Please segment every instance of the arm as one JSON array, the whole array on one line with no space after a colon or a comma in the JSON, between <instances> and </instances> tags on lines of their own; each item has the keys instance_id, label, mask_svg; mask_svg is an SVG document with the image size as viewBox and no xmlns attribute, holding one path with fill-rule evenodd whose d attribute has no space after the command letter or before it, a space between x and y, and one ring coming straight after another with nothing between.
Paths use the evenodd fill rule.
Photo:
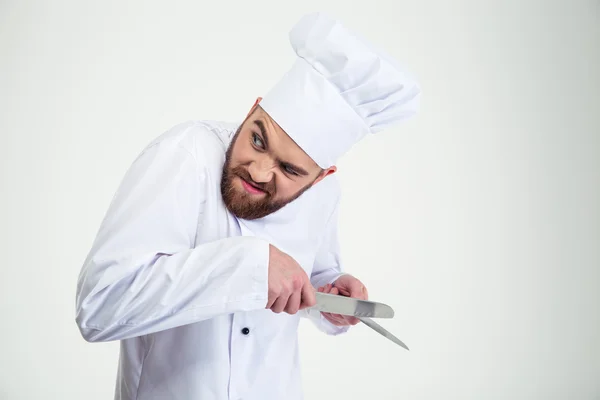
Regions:
<instances>
[{"instance_id":1,"label":"arm","mask_svg":"<svg viewBox=\"0 0 600 400\"><path fill-rule=\"evenodd\" d=\"M265 308L268 294L269 243L253 237L233 237L195 246L195 232L198 219L202 217L205 198L204 183L204 169L194 156L170 138L148 147L129 169L113 200L79 276L76 297L76 321L82 335L88 341L106 341L126 339L208 319L223 314Z\"/></svg>"}]
</instances>

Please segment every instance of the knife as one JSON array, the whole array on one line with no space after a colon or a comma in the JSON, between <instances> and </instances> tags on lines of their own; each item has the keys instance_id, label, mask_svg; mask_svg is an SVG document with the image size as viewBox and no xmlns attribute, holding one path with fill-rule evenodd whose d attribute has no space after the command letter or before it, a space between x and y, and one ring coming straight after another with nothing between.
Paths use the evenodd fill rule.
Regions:
<instances>
[{"instance_id":1,"label":"knife","mask_svg":"<svg viewBox=\"0 0 600 400\"><path fill-rule=\"evenodd\" d=\"M366 317L359 317L359 320L369 327L382 335L395 343L399 345L407 350L410 350L403 342L388 331L371 319Z\"/></svg>"},{"instance_id":2,"label":"knife","mask_svg":"<svg viewBox=\"0 0 600 400\"><path fill-rule=\"evenodd\" d=\"M315 292L317 304L311 308L323 312L358 317L360 321L383 336L409 351L409 347L399 339L369 317L380 318L393 318L394 312L392 308L385 304L377 302L353 298L339 295L335 295L319 292Z\"/></svg>"},{"instance_id":3,"label":"knife","mask_svg":"<svg viewBox=\"0 0 600 400\"><path fill-rule=\"evenodd\" d=\"M359 317L393 318L394 312L390 306L382 303L343 296L319 292L315 292L316 300L316 305L311 307L319 311L336 314Z\"/></svg>"}]
</instances>

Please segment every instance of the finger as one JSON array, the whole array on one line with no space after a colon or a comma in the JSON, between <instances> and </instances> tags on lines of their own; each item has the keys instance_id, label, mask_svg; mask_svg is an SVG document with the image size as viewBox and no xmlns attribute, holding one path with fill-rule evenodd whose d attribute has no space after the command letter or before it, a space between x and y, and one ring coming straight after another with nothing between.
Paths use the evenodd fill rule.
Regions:
<instances>
[{"instance_id":1,"label":"finger","mask_svg":"<svg viewBox=\"0 0 600 400\"><path fill-rule=\"evenodd\" d=\"M333 285L330 285L329 293L332 294L338 295L339 293L339 292L338 288Z\"/></svg>"},{"instance_id":2,"label":"finger","mask_svg":"<svg viewBox=\"0 0 600 400\"><path fill-rule=\"evenodd\" d=\"M280 295L276 300L271 308L272 311L276 313L280 313L284 310L289 298L289 295Z\"/></svg>"},{"instance_id":3,"label":"finger","mask_svg":"<svg viewBox=\"0 0 600 400\"><path fill-rule=\"evenodd\" d=\"M368 293L366 288L360 281L356 280L352 280L348 286L335 286L339 289L339 294L344 296L356 298L364 300L368 300Z\"/></svg>"},{"instance_id":4,"label":"finger","mask_svg":"<svg viewBox=\"0 0 600 400\"><path fill-rule=\"evenodd\" d=\"M346 324L344 316L340 314L330 313L326 313L332 320L337 322L339 324Z\"/></svg>"},{"instance_id":5,"label":"finger","mask_svg":"<svg viewBox=\"0 0 600 400\"><path fill-rule=\"evenodd\" d=\"M348 325L355 325L359 323L360 321L357 317L349 316L344 316L345 323Z\"/></svg>"},{"instance_id":6,"label":"finger","mask_svg":"<svg viewBox=\"0 0 600 400\"><path fill-rule=\"evenodd\" d=\"M328 321L335 326L341 327L344 326L344 323L330 318L328 318Z\"/></svg>"},{"instance_id":7,"label":"finger","mask_svg":"<svg viewBox=\"0 0 600 400\"><path fill-rule=\"evenodd\" d=\"M284 309L286 313L290 314L294 314L298 312L300 306L301 300L301 292L297 291L290 296Z\"/></svg>"},{"instance_id":8,"label":"finger","mask_svg":"<svg viewBox=\"0 0 600 400\"><path fill-rule=\"evenodd\" d=\"M366 287L361 282L361 289L362 297L360 297L364 300L368 300L368 291Z\"/></svg>"},{"instance_id":9,"label":"finger","mask_svg":"<svg viewBox=\"0 0 600 400\"><path fill-rule=\"evenodd\" d=\"M334 314L327 313L323 313L324 317L331 323L337 326L343 326L347 323L342 319L340 318L336 318Z\"/></svg>"},{"instance_id":10,"label":"finger","mask_svg":"<svg viewBox=\"0 0 600 400\"><path fill-rule=\"evenodd\" d=\"M337 322L332 318L331 314L322 312L322 314L325 319L329 322L335 325L337 325Z\"/></svg>"},{"instance_id":11,"label":"finger","mask_svg":"<svg viewBox=\"0 0 600 400\"><path fill-rule=\"evenodd\" d=\"M345 316L340 314L333 314L333 317L337 320L341 322L345 322Z\"/></svg>"},{"instance_id":12,"label":"finger","mask_svg":"<svg viewBox=\"0 0 600 400\"><path fill-rule=\"evenodd\" d=\"M360 281L356 280L354 280L350 288L350 295L351 297L366 300L368 295L366 289L366 288Z\"/></svg>"},{"instance_id":13,"label":"finger","mask_svg":"<svg viewBox=\"0 0 600 400\"><path fill-rule=\"evenodd\" d=\"M264 308L268 309L271 309L274 303L277 299L277 296L273 294L269 293L268 297L268 301L266 307Z\"/></svg>"}]
</instances>

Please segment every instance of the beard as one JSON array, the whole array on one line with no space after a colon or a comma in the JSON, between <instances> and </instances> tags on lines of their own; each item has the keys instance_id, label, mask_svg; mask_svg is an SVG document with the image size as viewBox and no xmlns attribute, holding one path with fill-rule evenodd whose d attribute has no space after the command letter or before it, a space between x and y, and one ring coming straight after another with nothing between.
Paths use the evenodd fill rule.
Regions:
<instances>
[{"instance_id":1,"label":"beard","mask_svg":"<svg viewBox=\"0 0 600 400\"><path fill-rule=\"evenodd\" d=\"M267 183L255 183L246 169L240 165L233 167L231 165L231 155L234 144L239 134L240 130L238 129L226 153L226 158L223 167L220 187L222 198L227 209L238 218L248 220L253 220L262 218L279 210L302 195L307 190L311 187L314 181L304 187L290 198L275 200L277 189L274 179ZM256 198L243 190L238 190L234 185L234 181L236 177L240 178L252 185L264 191L264 193L260 198Z\"/></svg>"}]
</instances>

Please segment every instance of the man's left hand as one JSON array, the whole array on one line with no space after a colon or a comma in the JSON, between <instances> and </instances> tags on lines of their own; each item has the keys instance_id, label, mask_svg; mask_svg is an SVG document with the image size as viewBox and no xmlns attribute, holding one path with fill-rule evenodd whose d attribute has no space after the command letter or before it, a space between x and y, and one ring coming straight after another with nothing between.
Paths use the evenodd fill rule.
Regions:
<instances>
[{"instance_id":1,"label":"man's left hand","mask_svg":"<svg viewBox=\"0 0 600 400\"><path fill-rule=\"evenodd\" d=\"M368 300L368 292L363 283L356 278L350 275L342 275L332 285L330 284L318 288L318 292L322 292L337 295L341 295L349 297L356 298L363 300ZM352 316L347 316L336 314L327 313L323 312L322 314L328 321L337 326L341 326L356 325L361 321L357 318Z\"/></svg>"}]
</instances>

